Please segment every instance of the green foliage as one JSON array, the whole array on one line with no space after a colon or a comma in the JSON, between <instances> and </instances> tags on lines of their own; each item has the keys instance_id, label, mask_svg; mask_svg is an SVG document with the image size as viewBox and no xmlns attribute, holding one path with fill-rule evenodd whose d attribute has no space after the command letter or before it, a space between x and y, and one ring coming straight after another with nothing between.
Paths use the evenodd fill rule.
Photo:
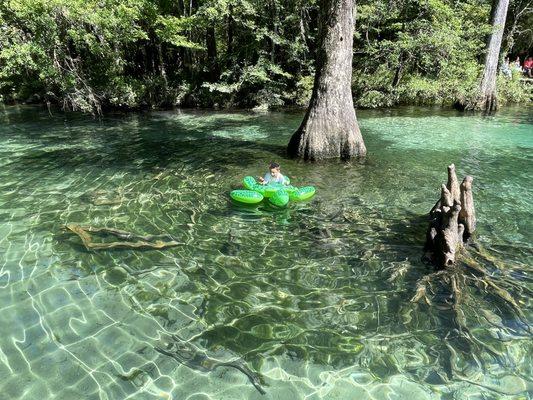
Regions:
<instances>
[{"instance_id":1,"label":"green foliage","mask_svg":"<svg viewBox=\"0 0 533 400\"><path fill-rule=\"evenodd\" d=\"M306 106L313 88L318 8L316 0L200 0L194 2L161 0L5 0L0 3L0 96L4 101L56 102L65 108L96 113L107 106L121 108L183 106L271 108L292 105ZM353 90L355 102L360 107L379 107L400 104L450 104L457 100L469 98L476 89L484 47L484 38L489 29L490 1L486 0L395 0L391 1L361 0L358 4L355 36ZM501 81L500 92L504 101L520 101L525 98L517 82ZM507 42L520 43L528 40L510 29ZM516 27L525 22L517 19ZM517 4L513 19L520 9Z\"/></svg>"},{"instance_id":2,"label":"green foliage","mask_svg":"<svg viewBox=\"0 0 533 400\"><path fill-rule=\"evenodd\" d=\"M181 47L199 50L205 50L205 47L188 39L186 35L187 31L191 29L194 25L194 19L190 17L159 16L158 16L155 23L155 32L159 39L163 42L169 43L177 47Z\"/></svg>"},{"instance_id":3,"label":"green foliage","mask_svg":"<svg viewBox=\"0 0 533 400\"><path fill-rule=\"evenodd\" d=\"M497 86L498 84L498 96L500 104L517 103L522 103L532 101L533 97L530 90L531 86L522 84L516 76L512 79L508 79L502 75L498 77Z\"/></svg>"},{"instance_id":4,"label":"green foliage","mask_svg":"<svg viewBox=\"0 0 533 400\"><path fill-rule=\"evenodd\" d=\"M314 75L304 75L306 76L301 76L296 84L295 103L300 106L307 106L311 98L314 82Z\"/></svg>"},{"instance_id":5,"label":"green foliage","mask_svg":"<svg viewBox=\"0 0 533 400\"><path fill-rule=\"evenodd\" d=\"M359 30L356 35L356 49L354 85L356 104L363 107L389 106L400 103L437 104L452 104L455 100L468 96L475 89L480 68L479 60L484 48L484 37L490 30L489 20L490 4L474 0L459 3L445 0L407 0L387 3L371 1L363 4L359 9Z\"/></svg>"},{"instance_id":6,"label":"green foliage","mask_svg":"<svg viewBox=\"0 0 533 400\"><path fill-rule=\"evenodd\" d=\"M118 0L95 1L81 0L10 0L0 4L0 18L3 22L0 38L0 90L6 95L24 100L33 95L42 100L59 102L66 108L78 109L91 112L100 109L105 98L105 92L113 90L112 81L122 74L126 61L124 55L128 44L147 39L147 34L139 25L144 14L141 2Z\"/></svg>"}]
</instances>

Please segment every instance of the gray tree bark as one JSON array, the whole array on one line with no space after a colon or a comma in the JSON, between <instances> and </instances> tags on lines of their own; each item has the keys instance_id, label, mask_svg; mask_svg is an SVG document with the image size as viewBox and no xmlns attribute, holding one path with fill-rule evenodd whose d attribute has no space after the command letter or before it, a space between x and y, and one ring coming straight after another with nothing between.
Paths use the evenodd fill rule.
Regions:
<instances>
[{"instance_id":1,"label":"gray tree bark","mask_svg":"<svg viewBox=\"0 0 533 400\"><path fill-rule=\"evenodd\" d=\"M473 178L470 176L466 176L460 186L457 179L454 163L448 167L448 183L441 186L441 197L437 203L430 212L430 223L427 232L425 249L427 257L440 268L448 267L454 264L457 252L464 246L475 230L476 226L476 220L472 189L472 184Z\"/></svg>"},{"instance_id":2,"label":"gray tree bark","mask_svg":"<svg viewBox=\"0 0 533 400\"><path fill-rule=\"evenodd\" d=\"M493 111L498 108L496 79L497 80L498 65L507 12L509 4L509 0L493 0L491 24L493 31L488 37L484 71L480 84L479 95L475 101L471 108L479 110L489 111Z\"/></svg>"},{"instance_id":3,"label":"gray tree bark","mask_svg":"<svg viewBox=\"0 0 533 400\"><path fill-rule=\"evenodd\" d=\"M366 150L356 117L351 90L354 21L353 8L353 0L320 0L319 30L315 80L312 96L309 106L303 121L299 128L293 135L288 146L289 155L311 161L329 158L336 158L347 159L366 155Z\"/></svg>"}]
</instances>

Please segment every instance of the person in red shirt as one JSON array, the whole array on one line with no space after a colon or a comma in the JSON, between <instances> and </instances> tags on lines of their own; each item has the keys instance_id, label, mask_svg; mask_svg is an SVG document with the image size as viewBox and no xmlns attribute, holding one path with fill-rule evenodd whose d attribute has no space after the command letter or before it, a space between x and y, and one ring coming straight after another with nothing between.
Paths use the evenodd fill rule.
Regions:
<instances>
[{"instance_id":1,"label":"person in red shirt","mask_svg":"<svg viewBox=\"0 0 533 400\"><path fill-rule=\"evenodd\" d=\"M528 57L524 62L523 68L524 66L524 72L529 78L533 78L533 57Z\"/></svg>"}]
</instances>

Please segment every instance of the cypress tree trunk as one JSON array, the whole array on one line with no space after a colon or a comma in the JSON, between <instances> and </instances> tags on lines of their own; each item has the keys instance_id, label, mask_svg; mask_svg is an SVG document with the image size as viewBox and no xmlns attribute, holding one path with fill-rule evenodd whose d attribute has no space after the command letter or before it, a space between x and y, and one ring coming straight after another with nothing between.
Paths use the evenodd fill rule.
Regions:
<instances>
[{"instance_id":1,"label":"cypress tree trunk","mask_svg":"<svg viewBox=\"0 0 533 400\"><path fill-rule=\"evenodd\" d=\"M288 146L289 155L311 161L329 158L337 158L346 159L366 155L366 149L359 128L353 104L351 89L354 20L353 11L353 0L320 0L320 6L318 44L315 81L311 100L307 112L301 125L292 137Z\"/></svg>"},{"instance_id":2,"label":"cypress tree trunk","mask_svg":"<svg viewBox=\"0 0 533 400\"><path fill-rule=\"evenodd\" d=\"M510 0L493 0L492 15L491 19L493 31L489 36L487 42L487 50L485 60L485 65L480 87L480 91L478 97L474 103L470 108L480 110L491 112L498 108L497 97L497 88L496 84L499 58L509 1Z\"/></svg>"},{"instance_id":3,"label":"cypress tree trunk","mask_svg":"<svg viewBox=\"0 0 533 400\"><path fill-rule=\"evenodd\" d=\"M234 37L233 26L234 22L232 14L233 12L233 7L230 3L228 10L227 23L227 45L226 58L232 57L233 49L233 35Z\"/></svg>"},{"instance_id":4,"label":"cypress tree trunk","mask_svg":"<svg viewBox=\"0 0 533 400\"><path fill-rule=\"evenodd\" d=\"M208 70L207 79L211 82L215 82L219 78L220 72L217 56L217 48L215 30L214 26L208 26L206 32L206 38L207 58Z\"/></svg>"}]
</instances>

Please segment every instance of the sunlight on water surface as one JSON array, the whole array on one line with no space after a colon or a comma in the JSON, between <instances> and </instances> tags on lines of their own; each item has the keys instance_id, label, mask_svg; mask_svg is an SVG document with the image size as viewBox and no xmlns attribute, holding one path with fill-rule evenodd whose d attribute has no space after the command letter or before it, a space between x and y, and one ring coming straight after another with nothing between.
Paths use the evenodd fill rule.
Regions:
<instances>
[{"instance_id":1,"label":"sunlight on water surface","mask_svg":"<svg viewBox=\"0 0 533 400\"><path fill-rule=\"evenodd\" d=\"M302 118L301 114L280 113L164 112L106 116L102 121L74 114L53 114L29 107L6 107L0 117L0 399L192 399L526 399L532 392L531 298L532 246L531 242L533 109L507 109L492 117L470 116L450 111L412 108L357 113L370 155L365 162L305 164L284 158L285 145ZM446 284L437 287L432 305L411 303L418 280L432 272L421 260L427 213L439 195L439 184L446 180L446 166L454 161L460 176L472 174L478 218L477 249L471 253L515 299L523 313L519 313L484 287L465 281L459 315L452 310ZM230 203L228 194L245 175L261 175L270 161L277 160L296 186L316 185L315 199L280 210L264 205L251 208ZM143 234L170 234L181 244L165 250L123 250L88 252L77 237L61 229L66 223L111 227Z\"/></svg>"}]
</instances>

